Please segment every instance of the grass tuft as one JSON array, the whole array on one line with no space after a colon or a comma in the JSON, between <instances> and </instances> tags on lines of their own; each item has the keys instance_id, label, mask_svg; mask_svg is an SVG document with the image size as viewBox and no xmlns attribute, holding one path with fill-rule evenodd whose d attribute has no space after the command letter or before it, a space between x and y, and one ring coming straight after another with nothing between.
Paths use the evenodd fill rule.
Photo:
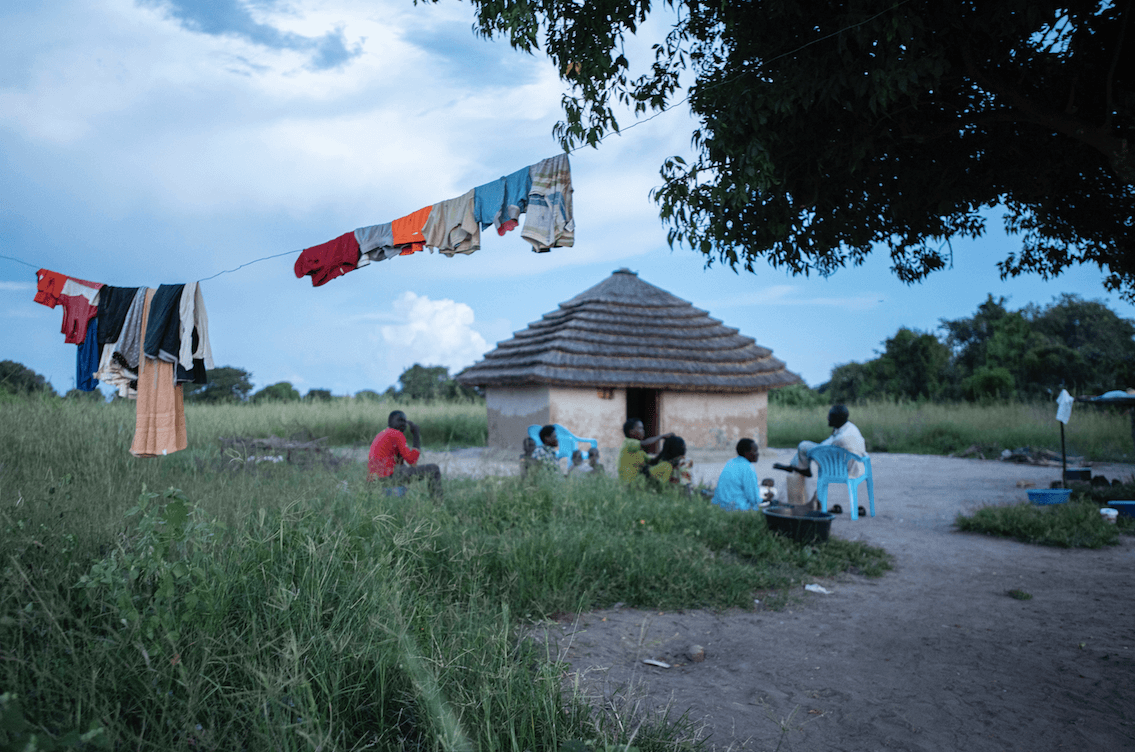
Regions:
<instances>
[{"instance_id":1,"label":"grass tuft","mask_svg":"<svg viewBox=\"0 0 1135 752\"><path fill-rule=\"evenodd\" d=\"M1074 492L1069 503L1049 505L1037 505L1026 503L1007 506L993 506L979 509L971 516L959 515L955 522L960 531L1013 538L1022 542L1068 548L1097 548L1118 543L1120 532L1130 532L1134 527L1132 518L1123 518L1116 524L1105 523L1099 512L1101 503L1082 492Z\"/></svg>"}]
</instances>

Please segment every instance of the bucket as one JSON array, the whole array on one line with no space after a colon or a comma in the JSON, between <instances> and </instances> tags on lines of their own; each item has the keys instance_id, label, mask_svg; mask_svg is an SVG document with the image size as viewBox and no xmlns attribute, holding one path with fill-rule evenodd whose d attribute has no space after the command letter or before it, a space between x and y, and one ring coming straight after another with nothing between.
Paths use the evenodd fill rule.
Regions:
<instances>
[{"instance_id":1,"label":"bucket","mask_svg":"<svg viewBox=\"0 0 1135 752\"><path fill-rule=\"evenodd\" d=\"M1116 524L1118 513L1118 509L1108 508L1101 508L1099 511L1104 521L1111 524Z\"/></svg>"}]
</instances>

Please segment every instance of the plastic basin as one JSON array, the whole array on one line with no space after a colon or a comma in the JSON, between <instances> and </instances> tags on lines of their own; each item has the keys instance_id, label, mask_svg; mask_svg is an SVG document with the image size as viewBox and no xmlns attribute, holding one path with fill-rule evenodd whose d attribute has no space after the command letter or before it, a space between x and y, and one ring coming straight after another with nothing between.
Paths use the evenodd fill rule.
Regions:
<instances>
[{"instance_id":1,"label":"plastic basin","mask_svg":"<svg viewBox=\"0 0 1135 752\"><path fill-rule=\"evenodd\" d=\"M1072 491L1071 489L1031 489L1027 491L1029 501L1036 505L1045 505L1066 503Z\"/></svg>"},{"instance_id":2,"label":"plastic basin","mask_svg":"<svg viewBox=\"0 0 1135 752\"><path fill-rule=\"evenodd\" d=\"M820 543L828 541L833 514L790 506L772 506L762 510L769 530L774 533L785 535L796 541L804 543Z\"/></svg>"},{"instance_id":3,"label":"plastic basin","mask_svg":"<svg viewBox=\"0 0 1135 752\"><path fill-rule=\"evenodd\" d=\"M1108 502L1108 506L1109 506L1117 510L1121 516L1131 517L1135 517L1135 500L1116 500Z\"/></svg>"}]
</instances>

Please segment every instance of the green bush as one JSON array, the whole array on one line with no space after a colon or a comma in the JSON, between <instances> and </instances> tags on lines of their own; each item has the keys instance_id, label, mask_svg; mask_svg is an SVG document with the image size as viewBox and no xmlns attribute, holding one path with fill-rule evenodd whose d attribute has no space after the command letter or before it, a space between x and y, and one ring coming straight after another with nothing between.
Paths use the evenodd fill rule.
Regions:
<instances>
[{"instance_id":1,"label":"green bush","mask_svg":"<svg viewBox=\"0 0 1135 752\"><path fill-rule=\"evenodd\" d=\"M1037 505L1026 503L1009 506L996 506L979 509L971 516L959 515L955 521L959 530L1013 538L1023 542L1067 548L1097 548L1118 543L1120 527L1103 521L1099 512L1100 505L1082 496L1074 495L1069 503L1050 505Z\"/></svg>"},{"instance_id":2,"label":"green bush","mask_svg":"<svg viewBox=\"0 0 1135 752\"><path fill-rule=\"evenodd\" d=\"M771 390L769 394L769 405L811 408L822 406L830 407L830 402L826 396L802 384L793 384L788 386Z\"/></svg>"},{"instance_id":3,"label":"green bush","mask_svg":"<svg viewBox=\"0 0 1135 752\"><path fill-rule=\"evenodd\" d=\"M286 402L299 401L301 398L299 393L290 382L283 381L270 385L254 393L250 399L253 403L259 403L275 401L282 402Z\"/></svg>"}]
</instances>

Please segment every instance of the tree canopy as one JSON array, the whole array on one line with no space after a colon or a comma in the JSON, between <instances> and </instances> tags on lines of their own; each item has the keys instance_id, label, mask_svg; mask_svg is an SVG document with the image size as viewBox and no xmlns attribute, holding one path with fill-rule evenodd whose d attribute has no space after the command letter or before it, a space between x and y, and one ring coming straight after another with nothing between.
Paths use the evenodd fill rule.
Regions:
<instances>
[{"instance_id":1,"label":"tree canopy","mask_svg":"<svg viewBox=\"0 0 1135 752\"><path fill-rule=\"evenodd\" d=\"M55 396L56 392L44 376L18 362L8 360L0 361L0 394L25 395L38 394Z\"/></svg>"},{"instance_id":2,"label":"tree canopy","mask_svg":"<svg viewBox=\"0 0 1135 752\"><path fill-rule=\"evenodd\" d=\"M243 369L229 366L222 366L206 372L208 383L203 385L188 383L183 386L185 399L192 402L206 403L245 402L252 389L251 373Z\"/></svg>"},{"instance_id":3,"label":"tree canopy","mask_svg":"<svg viewBox=\"0 0 1135 752\"><path fill-rule=\"evenodd\" d=\"M475 390L461 386L450 376L448 368L443 366L434 366L426 367L416 363L399 376L400 389L396 391L388 390L388 396L419 400L470 400L476 396Z\"/></svg>"},{"instance_id":4,"label":"tree canopy","mask_svg":"<svg viewBox=\"0 0 1135 752\"><path fill-rule=\"evenodd\" d=\"M628 107L637 115L672 107L687 82L690 108L701 124L692 134L693 159L670 158L662 166L663 185L654 192L672 244L684 243L714 260L751 270L758 258L796 273L830 273L844 265L861 263L876 245L888 246L895 275L909 283L949 264L951 239L980 237L986 229L986 209L1003 206L1005 229L1021 236L1022 245L997 264L1005 277L1033 271L1048 279L1074 264L1093 263L1106 272L1105 287L1135 301L1135 159L1130 142L1135 132L1135 22L1129 1L1093 0L754 0L750 2L662 1L675 14L672 29L654 45L650 67L628 60L625 43L657 8L648 0L593 0L575 4L546 0L474 0L477 32L486 37L505 36L513 46L530 52L542 46L572 90L562 98L566 117L555 129L565 148L593 145L620 127L615 110Z\"/></svg>"},{"instance_id":5,"label":"tree canopy","mask_svg":"<svg viewBox=\"0 0 1135 752\"><path fill-rule=\"evenodd\" d=\"M265 387L252 394L251 399L252 403L273 402L281 402L298 401L302 398L299 393L290 382L283 381Z\"/></svg>"},{"instance_id":6,"label":"tree canopy","mask_svg":"<svg viewBox=\"0 0 1135 752\"><path fill-rule=\"evenodd\" d=\"M874 360L837 366L824 390L833 402L850 402L871 398L942 399L980 400L1015 397L1022 398L1052 397L1064 387L1074 394L1094 394L1135 385L1135 322L1119 317L1102 303L1065 294L1043 308L1032 304L1015 311L1007 309L1005 299L989 296L971 317L941 321L941 337L904 328L883 343L884 349Z\"/></svg>"}]
</instances>

